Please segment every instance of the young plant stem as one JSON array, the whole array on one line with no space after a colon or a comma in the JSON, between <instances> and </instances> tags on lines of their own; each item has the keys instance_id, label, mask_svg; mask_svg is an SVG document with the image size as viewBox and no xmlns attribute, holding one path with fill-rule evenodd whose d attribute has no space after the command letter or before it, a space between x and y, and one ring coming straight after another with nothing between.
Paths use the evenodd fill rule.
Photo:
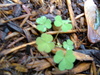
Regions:
<instances>
[{"instance_id":1,"label":"young plant stem","mask_svg":"<svg viewBox=\"0 0 100 75\"><path fill-rule=\"evenodd\" d=\"M55 41L57 38L60 32L61 28L61 25L60 27L53 41Z\"/></svg>"}]
</instances>

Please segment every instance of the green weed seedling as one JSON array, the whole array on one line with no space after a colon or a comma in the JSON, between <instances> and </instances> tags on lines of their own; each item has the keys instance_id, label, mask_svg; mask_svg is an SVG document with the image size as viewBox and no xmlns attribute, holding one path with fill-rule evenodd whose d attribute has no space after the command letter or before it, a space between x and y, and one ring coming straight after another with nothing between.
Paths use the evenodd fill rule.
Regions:
<instances>
[{"instance_id":1,"label":"green weed seedling","mask_svg":"<svg viewBox=\"0 0 100 75\"><path fill-rule=\"evenodd\" d=\"M36 40L37 47L39 51L43 51L49 53L53 48L54 50L55 45L53 41L52 43L53 38L52 35L44 33L40 36L42 37L38 37Z\"/></svg>"},{"instance_id":2,"label":"green weed seedling","mask_svg":"<svg viewBox=\"0 0 100 75\"><path fill-rule=\"evenodd\" d=\"M36 23L38 24L37 27L38 30L44 32L48 29L50 29L52 27L51 22L51 20L46 18L45 16L41 16L41 17L36 19Z\"/></svg>"},{"instance_id":3,"label":"green weed seedling","mask_svg":"<svg viewBox=\"0 0 100 75\"><path fill-rule=\"evenodd\" d=\"M61 50L57 51L55 55L54 56L54 62L57 63L60 70L64 70L68 69L68 70L73 68L73 63L74 63L76 58L75 57L73 53L73 48L74 50L73 43L72 41L68 39L68 40L63 42L63 46L59 43L58 42L56 46L65 48L66 50L67 51L63 51ZM42 33L41 37L38 37L36 40L37 47L39 51L43 51L47 53L51 52L51 50L55 48L55 43L51 41L53 41L53 36L51 35L46 33ZM61 16L56 16L55 19L54 24L56 27L60 27L61 30L65 32L72 29L72 24L69 23L72 21L68 20L62 20ZM46 30L51 28L52 27L51 22L51 20L46 18L47 17L43 16L39 18L38 17L36 21L38 25L37 24L37 29L43 32L47 31ZM56 36L59 34L58 32Z\"/></svg>"},{"instance_id":4,"label":"green weed seedling","mask_svg":"<svg viewBox=\"0 0 100 75\"><path fill-rule=\"evenodd\" d=\"M61 30L65 32L72 29L72 24L69 23L72 21L68 20L62 20L61 15L60 17L59 15L55 17L54 25L57 27L61 27Z\"/></svg>"},{"instance_id":5,"label":"green weed seedling","mask_svg":"<svg viewBox=\"0 0 100 75\"><path fill-rule=\"evenodd\" d=\"M73 63L75 60L75 56L73 55L73 51L72 50L68 50L65 54L62 50L58 50L60 51L57 51L54 57L54 62L59 64L58 67L60 70L72 69L73 67Z\"/></svg>"},{"instance_id":6,"label":"green weed seedling","mask_svg":"<svg viewBox=\"0 0 100 75\"><path fill-rule=\"evenodd\" d=\"M73 49L72 51L73 48L72 44L74 43L70 40L66 40L68 41L66 42L67 41L63 42L63 46L65 49L69 49L65 51L67 52L65 54L64 51L61 50L57 51L55 55L54 56L54 62L57 63L60 70L72 69L73 67L73 63L74 63L76 59L73 53ZM66 48L65 46L66 44ZM70 48L71 46L72 48Z\"/></svg>"},{"instance_id":7,"label":"green weed seedling","mask_svg":"<svg viewBox=\"0 0 100 75\"><path fill-rule=\"evenodd\" d=\"M63 42L63 47L67 50L73 50L74 48L73 43L69 38L68 40Z\"/></svg>"}]
</instances>

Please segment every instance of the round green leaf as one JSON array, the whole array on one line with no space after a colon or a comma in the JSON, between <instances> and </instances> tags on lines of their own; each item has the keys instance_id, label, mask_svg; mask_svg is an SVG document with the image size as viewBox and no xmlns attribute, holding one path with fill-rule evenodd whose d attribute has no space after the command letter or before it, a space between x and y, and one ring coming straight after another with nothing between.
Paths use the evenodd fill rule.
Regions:
<instances>
[{"instance_id":1,"label":"round green leaf","mask_svg":"<svg viewBox=\"0 0 100 75\"><path fill-rule=\"evenodd\" d=\"M65 53L67 53L67 55L73 54L73 50L69 50Z\"/></svg>"},{"instance_id":2,"label":"round green leaf","mask_svg":"<svg viewBox=\"0 0 100 75\"><path fill-rule=\"evenodd\" d=\"M54 57L54 61L55 63L59 63L64 57L64 54L62 50L58 50L60 51L57 51Z\"/></svg>"},{"instance_id":3,"label":"round green leaf","mask_svg":"<svg viewBox=\"0 0 100 75\"><path fill-rule=\"evenodd\" d=\"M39 44L37 47L39 51L45 51L46 47L46 43L42 43L44 44Z\"/></svg>"},{"instance_id":4,"label":"round green leaf","mask_svg":"<svg viewBox=\"0 0 100 75\"><path fill-rule=\"evenodd\" d=\"M63 42L63 46L66 50L67 46L66 47L67 43L66 41L65 41Z\"/></svg>"},{"instance_id":5,"label":"round green leaf","mask_svg":"<svg viewBox=\"0 0 100 75\"><path fill-rule=\"evenodd\" d=\"M44 24L47 18L44 16L41 17L36 19L36 22L39 24Z\"/></svg>"},{"instance_id":6,"label":"round green leaf","mask_svg":"<svg viewBox=\"0 0 100 75\"><path fill-rule=\"evenodd\" d=\"M44 34L41 35L41 37L44 41L45 39L45 42L49 42L48 43L53 40L53 39L52 35L44 33Z\"/></svg>"},{"instance_id":7,"label":"round green leaf","mask_svg":"<svg viewBox=\"0 0 100 75\"><path fill-rule=\"evenodd\" d=\"M72 29L72 25L69 23L72 21L68 20L62 20L61 16L56 16L55 18L54 25L58 27L62 26L61 27L62 31L66 32L67 31Z\"/></svg>"},{"instance_id":8,"label":"round green leaf","mask_svg":"<svg viewBox=\"0 0 100 75\"><path fill-rule=\"evenodd\" d=\"M46 30L46 27L43 25L37 25L37 29L43 32L47 31Z\"/></svg>"},{"instance_id":9,"label":"round green leaf","mask_svg":"<svg viewBox=\"0 0 100 75\"><path fill-rule=\"evenodd\" d=\"M45 52L49 53L55 46L55 45L52 41L51 43L47 43L45 46Z\"/></svg>"},{"instance_id":10,"label":"round green leaf","mask_svg":"<svg viewBox=\"0 0 100 75\"><path fill-rule=\"evenodd\" d=\"M62 22L60 21L54 21L54 25L58 27L62 25Z\"/></svg>"},{"instance_id":11,"label":"round green leaf","mask_svg":"<svg viewBox=\"0 0 100 75\"><path fill-rule=\"evenodd\" d=\"M59 63L59 65L58 66L61 71L67 69L72 69L73 67L73 63L75 60L75 56L73 55L73 51L72 50L68 50L65 55L62 50L58 51L57 51L54 57L54 62Z\"/></svg>"},{"instance_id":12,"label":"round green leaf","mask_svg":"<svg viewBox=\"0 0 100 75\"><path fill-rule=\"evenodd\" d=\"M51 22L51 20L49 19L47 19L44 25L49 29L52 27Z\"/></svg>"},{"instance_id":13,"label":"round green leaf","mask_svg":"<svg viewBox=\"0 0 100 75\"><path fill-rule=\"evenodd\" d=\"M40 45L45 42L40 38L42 37L38 37L36 40L36 44L39 45L40 43Z\"/></svg>"},{"instance_id":14,"label":"round green leaf","mask_svg":"<svg viewBox=\"0 0 100 75\"><path fill-rule=\"evenodd\" d=\"M37 25L37 29L43 32L44 32L48 29L46 28L50 29L52 27L51 22L51 20L46 18L47 17L43 16L39 18L37 18L36 22L40 25Z\"/></svg>"},{"instance_id":15,"label":"round green leaf","mask_svg":"<svg viewBox=\"0 0 100 75\"><path fill-rule=\"evenodd\" d=\"M37 47L39 51L44 51L48 53L51 51L51 48L48 43L42 43L44 44L39 44Z\"/></svg>"},{"instance_id":16,"label":"round green leaf","mask_svg":"<svg viewBox=\"0 0 100 75\"><path fill-rule=\"evenodd\" d=\"M74 49L73 43L69 38L68 40L63 42L63 47L68 50L70 50Z\"/></svg>"},{"instance_id":17,"label":"round green leaf","mask_svg":"<svg viewBox=\"0 0 100 75\"><path fill-rule=\"evenodd\" d=\"M66 61L70 63L71 63L75 62L76 58L73 54L66 56Z\"/></svg>"},{"instance_id":18,"label":"round green leaf","mask_svg":"<svg viewBox=\"0 0 100 75\"><path fill-rule=\"evenodd\" d=\"M61 15L60 17L59 15L55 17L55 20L60 21L62 21Z\"/></svg>"},{"instance_id":19,"label":"round green leaf","mask_svg":"<svg viewBox=\"0 0 100 75\"><path fill-rule=\"evenodd\" d=\"M69 39L68 38L67 42L69 45L73 45L73 42Z\"/></svg>"},{"instance_id":20,"label":"round green leaf","mask_svg":"<svg viewBox=\"0 0 100 75\"><path fill-rule=\"evenodd\" d=\"M71 62L69 62L64 58L59 65L59 68L60 70L71 69L73 68L73 63Z\"/></svg>"},{"instance_id":21,"label":"round green leaf","mask_svg":"<svg viewBox=\"0 0 100 75\"><path fill-rule=\"evenodd\" d=\"M68 50L65 56L66 61L70 63L73 63L76 59L76 57L74 55L72 50Z\"/></svg>"},{"instance_id":22,"label":"round green leaf","mask_svg":"<svg viewBox=\"0 0 100 75\"><path fill-rule=\"evenodd\" d=\"M74 46L72 45L66 44L66 48L64 49L69 50L75 49L74 48Z\"/></svg>"},{"instance_id":23,"label":"round green leaf","mask_svg":"<svg viewBox=\"0 0 100 75\"><path fill-rule=\"evenodd\" d=\"M49 45L47 44L45 44L45 50L44 51L48 53L52 50L51 49Z\"/></svg>"},{"instance_id":24,"label":"round green leaf","mask_svg":"<svg viewBox=\"0 0 100 75\"><path fill-rule=\"evenodd\" d=\"M51 50L54 49L55 45L54 42L52 42L48 43L48 44Z\"/></svg>"},{"instance_id":25,"label":"round green leaf","mask_svg":"<svg viewBox=\"0 0 100 75\"><path fill-rule=\"evenodd\" d=\"M65 70L66 68L66 64L67 66L66 61L64 58L59 64L58 66L61 71Z\"/></svg>"},{"instance_id":26,"label":"round green leaf","mask_svg":"<svg viewBox=\"0 0 100 75\"><path fill-rule=\"evenodd\" d=\"M63 30L61 31L67 32L67 31L72 29L72 25L70 24L63 24L61 28Z\"/></svg>"},{"instance_id":27,"label":"round green leaf","mask_svg":"<svg viewBox=\"0 0 100 75\"><path fill-rule=\"evenodd\" d=\"M58 27L62 25L62 20L61 15L60 17L59 15L55 17L54 25Z\"/></svg>"},{"instance_id":28,"label":"round green leaf","mask_svg":"<svg viewBox=\"0 0 100 75\"><path fill-rule=\"evenodd\" d=\"M43 51L47 52L47 53L51 51L55 46L54 42L52 42L53 38L50 34L48 34L45 33L40 36L42 37L38 37L36 40L37 47L39 51Z\"/></svg>"},{"instance_id":29,"label":"round green leaf","mask_svg":"<svg viewBox=\"0 0 100 75\"><path fill-rule=\"evenodd\" d=\"M66 69L70 70L71 69L73 68L73 63L70 63L66 62L67 66L66 64Z\"/></svg>"}]
</instances>

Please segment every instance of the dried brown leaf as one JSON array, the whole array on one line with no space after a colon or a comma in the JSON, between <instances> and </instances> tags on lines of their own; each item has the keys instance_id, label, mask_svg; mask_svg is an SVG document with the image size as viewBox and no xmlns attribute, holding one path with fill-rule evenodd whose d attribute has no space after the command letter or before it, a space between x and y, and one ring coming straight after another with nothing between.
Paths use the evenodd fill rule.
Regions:
<instances>
[{"instance_id":1,"label":"dried brown leaf","mask_svg":"<svg viewBox=\"0 0 100 75\"><path fill-rule=\"evenodd\" d=\"M34 68L36 68L34 69L38 71L43 70L51 66L51 65L48 61L44 60L41 60L33 62L27 64L26 67L29 69Z\"/></svg>"},{"instance_id":2,"label":"dried brown leaf","mask_svg":"<svg viewBox=\"0 0 100 75\"><path fill-rule=\"evenodd\" d=\"M72 72L74 72L74 74L82 72L88 70L91 64L92 63L80 63L80 64L76 66L76 67L72 69Z\"/></svg>"},{"instance_id":3,"label":"dried brown leaf","mask_svg":"<svg viewBox=\"0 0 100 75\"><path fill-rule=\"evenodd\" d=\"M17 71L22 72L28 72L28 69L24 66L20 64L16 63L12 63L11 66L14 66Z\"/></svg>"}]
</instances>

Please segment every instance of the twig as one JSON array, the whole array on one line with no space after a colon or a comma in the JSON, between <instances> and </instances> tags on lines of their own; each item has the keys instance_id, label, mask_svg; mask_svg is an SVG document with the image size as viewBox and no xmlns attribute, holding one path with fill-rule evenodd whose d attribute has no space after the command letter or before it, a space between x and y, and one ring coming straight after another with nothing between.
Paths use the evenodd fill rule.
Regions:
<instances>
[{"instance_id":1,"label":"twig","mask_svg":"<svg viewBox=\"0 0 100 75\"><path fill-rule=\"evenodd\" d=\"M28 20L26 22L34 28L36 29L36 25L35 24Z\"/></svg>"},{"instance_id":2,"label":"twig","mask_svg":"<svg viewBox=\"0 0 100 75\"><path fill-rule=\"evenodd\" d=\"M59 32L60 34L67 33L74 33L78 31L78 29L74 30L70 30L66 32L61 31L50 31L45 33L52 34L53 35L58 33ZM80 32L86 32L88 30L86 29L80 29Z\"/></svg>"},{"instance_id":3,"label":"twig","mask_svg":"<svg viewBox=\"0 0 100 75\"><path fill-rule=\"evenodd\" d=\"M16 3L11 3L7 4L0 4L0 8L2 7L13 6L11 5L16 5Z\"/></svg>"},{"instance_id":4,"label":"twig","mask_svg":"<svg viewBox=\"0 0 100 75\"><path fill-rule=\"evenodd\" d=\"M75 17L75 21L76 20L85 15L84 13L80 14Z\"/></svg>"},{"instance_id":5,"label":"twig","mask_svg":"<svg viewBox=\"0 0 100 75\"><path fill-rule=\"evenodd\" d=\"M14 32L5 37L5 41L6 40L17 35L19 35L19 33L18 32Z\"/></svg>"},{"instance_id":6,"label":"twig","mask_svg":"<svg viewBox=\"0 0 100 75\"><path fill-rule=\"evenodd\" d=\"M27 15L20 25L20 27L22 27L29 17L29 15Z\"/></svg>"},{"instance_id":7,"label":"twig","mask_svg":"<svg viewBox=\"0 0 100 75\"><path fill-rule=\"evenodd\" d=\"M19 35L21 33L15 32L12 33L5 37L5 41L6 40L15 36ZM25 30L31 30L33 28L28 28Z\"/></svg>"},{"instance_id":8,"label":"twig","mask_svg":"<svg viewBox=\"0 0 100 75\"><path fill-rule=\"evenodd\" d=\"M22 15L18 17L10 19L10 20L3 21L2 23L6 23L10 21L15 21L13 20L21 19L29 15L30 16L33 14L24 14L26 15Z\"/></svg>"},{"instance_id":9,"label":"twig","mask_svg":"<svg viewBox=\"0 0 100 75\"><path fill-rule=\"evenodd\" d=\"M71 4L71 0L66 0L68 7L69 12L72 23L73 27L77 27L78 29L77 24L75 20L74 14Z\"/></svg>"},{"instance_id":10,"label":"twig","mask_svg":"<svg viewBox=\"0 0 100 75\"><path fill-rule=\"evenodd\" d=\"M21 37L19 38L11 43L11 44L8 45L7 48L10 47L20 41L24 39L26 37Z\"/></svg>"},{"instance_id":11,"label":"twig","mask_svg":"<svg viewBox=\"0 0 100 75\"><path fill-rule=\"evenodd\" d=\"M21 49L22 48L26 47L28 45L32 45L36 43L37 42L33 41L29 43L28 43L15 47L11 49L3 50L0 54L1 55L6 55L15 51L17 51Z\"/></svg>"}]
</instances>

